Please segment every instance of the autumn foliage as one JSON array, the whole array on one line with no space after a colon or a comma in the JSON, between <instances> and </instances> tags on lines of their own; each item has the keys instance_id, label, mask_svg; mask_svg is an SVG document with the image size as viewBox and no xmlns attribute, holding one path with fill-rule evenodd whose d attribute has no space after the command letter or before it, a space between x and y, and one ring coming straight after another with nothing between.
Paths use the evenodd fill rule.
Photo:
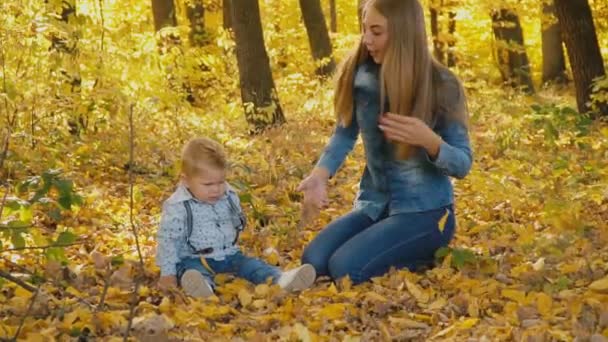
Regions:
<instances>
[{"instance_id":1,"label":"autumn foliage","mask_svg":"<svg viewBox=\"0 0 608 342\"><path fill-rule=\"evenodd\" d=\"M332 219L350 210L365 158L360 143L330 184L331 205L314 220L302 222L301 194L294 189L311 169L333 129L332 84L318 78L296 1L260 1L264 37L274 80L286 123L254 135L245 118L240 95L234 40L222 27L221 1L205 1L205 45L189 45L185 3L177 1L177 25L155 33L149 1L77 1L76 15L62 21L62 0L0 2L0 340L93 340L200 341L330 340L335 341L608 341L608 124L577 112L573 86L537 86L536 96L503 86L492 47L491 1L464 1L455 7L457 28L454 34L457 65L452 69L463 81L469 100L471 137L476 161L469 177L455 182L458 229L450 247L437 252L437 267L417 273L397 269L368 283L353 287L347 279L335 284L321 277L312 289L296 294L285 293L272 284L256 285L220 274L217 295L205 300L188 299L179 289L167 294L157 289L158 269L154 264L155 238L162 201L173 191L178 175L179 150L185 141L200 134L211 137L225 145L232 166L228 181L237 189L250 223L240 242L245 250L283 268L297 266L304 246ZM534 1L517 1L534 81L540 82L541 49L538 17L541 10ZM329 33L337 62L358 39L356 1L337 1L337 33ZM604 62L608 57L608 7L601 1L591 1ZM594 100L608 99L606 78L594 83ZM324 11L329 10L329 1L321 1Z\"/></svg>"}]
</instances>

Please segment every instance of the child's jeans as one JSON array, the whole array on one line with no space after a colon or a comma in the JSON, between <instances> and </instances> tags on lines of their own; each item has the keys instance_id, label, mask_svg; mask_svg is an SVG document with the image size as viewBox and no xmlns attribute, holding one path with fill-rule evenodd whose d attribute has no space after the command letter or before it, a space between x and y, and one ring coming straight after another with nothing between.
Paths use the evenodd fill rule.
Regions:
<instances>
[{"instance_id":1,"label":"child's jeans","mask_svg":"<svg viewBox=\"0 0 608 342\"><path fill-rule=\"evenodd\" d=\"M194 258L182 259L177 265L177 278L180 279L184 272L190 269L198 270L215 289L215 284L213 280L214 274L219 273L230 273L256 284L264 283L270 277L274 282L281 276L281 270L277 267L272 266L261 260L256 258L246 256L242 252L238 251L237 253L228 256L223 260L220 261L209 258L205 259L211 271L202 263L200 258Z\"/></svg>"},{"instance_id":2,"label":"child's jeans","mask_svg":"<svg viewBox=\"0 0 608 342\"><path fill-rule=\"evenodd\" d=\"M415 213L405 213L382 217L376 222L360 211L354 211L333 221L314 238L303 252L302 263L309 263L313 265L318 276L328 275L335 280L348 275L355 285L385 273L392 267L401 268L405 267L413 271L422 266L432 265L434 258L434 254L440 247L447 246L454 234L455 220L452 205L439 209Z\"/></svg>"}]
</instances>

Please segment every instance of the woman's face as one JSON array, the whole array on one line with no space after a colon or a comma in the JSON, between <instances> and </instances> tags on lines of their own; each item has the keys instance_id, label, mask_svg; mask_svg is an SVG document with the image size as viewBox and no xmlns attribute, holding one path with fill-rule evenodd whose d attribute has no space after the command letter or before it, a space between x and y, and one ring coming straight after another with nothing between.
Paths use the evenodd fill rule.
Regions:
<instances>
[{"instance_id":1,"label":"woman's face","mask_svg":"<svg viewBox=\"0 0 608 342\"><path fill-rule=\"evenodd\" d=\"M362 21L363 29L363 42L365 45L374 61L378 64L382 63L386 50L388 39L388 25L386 17L385 17L378 12L374 6L369 6Z\"/></svg>"}]
</instances>

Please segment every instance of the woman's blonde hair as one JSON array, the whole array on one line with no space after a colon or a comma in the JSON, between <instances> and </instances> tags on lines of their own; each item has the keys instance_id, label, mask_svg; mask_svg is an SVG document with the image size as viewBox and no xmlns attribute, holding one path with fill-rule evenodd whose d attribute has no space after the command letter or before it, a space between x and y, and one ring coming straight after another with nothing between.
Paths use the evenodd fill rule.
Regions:
<instances>
[{"instance_id":1,"label":"woman's blonde hair","mask_svg":"<svg viewBox=\"0 0 608 342\"><path fill-rule=\"evenodd\" d=\"M387 19L388 41L380 72L380 101L382 113L388 111L404 115L416 117L433 127L438 113L443 113L460 120L466 124L467 116L465 99L462 86L453 73L434 60L429 50L424 20L424 11L418 0L367 0L363 5L362 13L364 18L371 5ZM347 57L338 70L335 89L334 108L339 121L344 126L349 126L353 119L353 81L357 66L370 58L369 52L361 39L358 45ZM401 150L397 154L402 158L406 157L410 152ZM390 108L383 108L387 98Z\"/></svg>"},{"instance_id":2,"label":"woman's blonde hair","mask_svg":"<svg viewBox=\"0 0 608 342\"><path fill-rule=\"evenodd\" d=\"M213 168L223 170L227 168L226 156L222 145L211 139L203 137L191 139L183 148L181 166L182 174L188 177L196 176L201 174L209 168Z\"/></svg>"}]
</instances>

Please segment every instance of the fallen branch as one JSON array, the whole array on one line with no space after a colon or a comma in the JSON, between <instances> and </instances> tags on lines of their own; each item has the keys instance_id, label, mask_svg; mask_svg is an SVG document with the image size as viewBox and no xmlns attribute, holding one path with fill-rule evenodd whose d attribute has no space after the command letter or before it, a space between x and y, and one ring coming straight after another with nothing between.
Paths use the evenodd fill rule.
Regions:
<instances>
[{"instance_id":1,"label":"fallen branch","mask_svg":"<svg viewBox=\"0 0 608 342\"><path fill-rule=\"evenodd\" d=\"M31 292L35 292L36 288L20 279L13 276L10 273L0 270L0 277L1 277L10 281Z\"/></svg>"},{"instance_id":2,"label":"fallen branch","mask_svg":"<svg viewBox=\"0 0 608 342\"><path fill-rule=\"evenodd\" d=\"M134 208L134 190L133 167L129 167L128 173L129 175L130 201L130 222L132 231L135 239L139 260L139 271L135 278L136 279L134 291L130 309L127 327L124 336L124 342L127 342L135 312L139 297L138 292L140 284L145 274L144 269L144 262L139 242L137 229L134 222L134 216L133 212ZM130 151L129 158L129 165L134 166L134 136L135 134L133 122L133 110L134 104L131 104L129 108L129 147Z\"/></svg>"},{"instance_id":3,"label":"fallen branch","mask_svg":"<svg viewBox=\"0 0 608 342\"><path fill-rule=\"evenodd\" d=\"M40 286L42 285L39 285L35 290L35 292L34 292L27 310L22 318L19 326L13 338L14 341L17 341L17 339L24 325L27 318L30 314L32 310L35 303L37 297L40 291Z\"/></svg>"},{"instance_id":4,"label":"fallen branch","mask_svg":"<svg viewBox=\"0 0 608 342\"><path fill-rule=\"evenodd\" d=\"M41 249L45 249L57 247L65 247L84 244L83 243L86 241L82 241L78 242L67 244L45 245L47 246L28 246L15 248L0 250L0 254L1 252L18 251L24 250Z\"/></svg>"}]
</instances>

